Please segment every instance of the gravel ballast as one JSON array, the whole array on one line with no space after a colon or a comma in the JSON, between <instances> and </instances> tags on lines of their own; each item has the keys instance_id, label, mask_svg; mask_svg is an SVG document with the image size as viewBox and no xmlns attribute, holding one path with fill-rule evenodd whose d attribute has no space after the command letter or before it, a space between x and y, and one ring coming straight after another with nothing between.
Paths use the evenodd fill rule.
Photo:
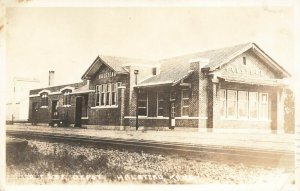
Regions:
<instances>
[{"instance_id":1,"label":"gravel ballast","mask_svg":"<svg viewBox=\"0 0 300 191\"><path fill-rule=\"evenodd\" d=\"M148 153L142 152L129 152L125 150L119 150L107 148L106 149L87 147L62 143L55 143L32 140L28 140L28 146L38 153L39 158L34 162L30 162L7 165L7 178L9 182L16 183L20 182L25 183L38 183L42 184L55 183L134 183L167 184L188 184L192 183L225 184L242 184L265 183L272 182L275 178L280 176L284 173L283 169L268 169L260 167L249 167L242 164L227 164L216 162L193 160L183 157Z\"/></svg>"}]
</instances>

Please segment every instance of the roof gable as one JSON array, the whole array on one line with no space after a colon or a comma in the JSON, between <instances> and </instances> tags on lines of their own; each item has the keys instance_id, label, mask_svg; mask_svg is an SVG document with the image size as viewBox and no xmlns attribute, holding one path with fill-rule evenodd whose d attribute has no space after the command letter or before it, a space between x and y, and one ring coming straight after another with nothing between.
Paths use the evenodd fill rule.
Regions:
<instances>
[{"instance_id":1,"label":"roof gable","mask_svg":"<svg viewBox=\"0 0 300 191\"><path fill-rule=\"evenodd\" d=\"M92 64L83 75L82 78L83 79L91 79L99 70L102 65L106 65L107 67L111 69L117 73L128 73L125 66L128 66L132 64L146 64L151 65L155 62L136 58L131 58L114 56L100 55L99 55Z\"/></svg>"},{"instance_id":2,"label":"roof gable","mask_svg":"<svg viewBox=\"0 0 300 191\"><path fill-rule=\"evenodd\" d=\"M181 56L170 58L160 60L161 66L161 70L160 74L147 79L140 83L140 85L158 84L169 83L173 83L177 81L191 72L190 67L190 60L198 58L204 58L209 60L208 64L203 67L205 69L212 72L221 67L225 64L228 63L237 57L250 49L271 68L276 72L280 74L282 78L291 76L287 71L278 64L270 57L264 52L254 43L245 43L229 47L218 49L200 52Z\"/></svg>"}]
</instances>

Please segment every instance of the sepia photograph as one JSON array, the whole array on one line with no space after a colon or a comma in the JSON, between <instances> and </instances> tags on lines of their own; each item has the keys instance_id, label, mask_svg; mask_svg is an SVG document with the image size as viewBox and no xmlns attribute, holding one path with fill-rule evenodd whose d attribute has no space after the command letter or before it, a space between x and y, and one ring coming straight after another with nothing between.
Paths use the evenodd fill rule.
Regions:
<instances>
[{"instance_id":1,"label":"sepia photograph","mask_svg":"<svg viewBox=\"0 0 300 191\"><path fill-rule=\"evenodd\" d=\"M292 3L270 4L259 1L256 5L236 4L206 6L197 4L181 6L174 4L132 4L116 6L108 3L99 5L69 3L47 4L32 0L18 0L6 5L2 4L3 15L0 22L1 41L4 58L4 111L0 113L4 118L4 175L5 188L13 190L35 185L44 190L52 186L69 186L80 185L84 189L94 185L96 189L124 189L135 188L178 189L187 188L210 190L299 190L296 177L297 151L296 105L295 24L295 9Z\"/></svg>"}]
</instances>

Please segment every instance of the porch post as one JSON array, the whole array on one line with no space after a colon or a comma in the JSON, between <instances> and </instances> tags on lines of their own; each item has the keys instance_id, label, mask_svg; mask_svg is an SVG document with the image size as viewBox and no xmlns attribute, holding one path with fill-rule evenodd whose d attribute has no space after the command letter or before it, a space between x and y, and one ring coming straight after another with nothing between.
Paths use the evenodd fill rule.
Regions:
<instances>
[{"instance_id":1,"label":"porch post","mask_svg":"<svg viewBox=\"0 0 300 191\"><path fill-rule=\"evenodd\" d=\"M136 129L137 131L139 126L138 119L138 113L139 115L138 110L138 105L139 93L139 89L136 89Z\"/></svg>"},{"instance_id":2,"label":"porch post","mask_svg":"<svg viewBox=\"0 0 300 191\"><path fill-rule=\"evenodd\" d=\"M120 106L120 130L124 130L124 124L125 108L125 88L127 87L123 86L119 86L118 88L119 90L120 100L119 98L120 102L119 104Z\"/></svg>"},{"instance_id":3,"label":"porch post","mask_svg":"<svg viewBox=\"0 0 300 191\"><path fill-rule=\"evenodd\" d=\"M218 122L220 118L220 114L218 97L220 93L219 88L219 81L216 74L213 75L208 87L208 117L207 128L211 128L208 130L212 130L212 128L214 128Z\"/></svg>"},{"instance_id":4,"label":"porch post","mask_svg":"<svg viewBox=\"0 0 300 191\"><path fill-rule=\"evenodd\" d=\"M282 133L286 132L284 130L284 104L285 94L285 90L283 88L279 88L281 89L278 89L277 94L277 133Z\"/></svg>"}]
</instances>

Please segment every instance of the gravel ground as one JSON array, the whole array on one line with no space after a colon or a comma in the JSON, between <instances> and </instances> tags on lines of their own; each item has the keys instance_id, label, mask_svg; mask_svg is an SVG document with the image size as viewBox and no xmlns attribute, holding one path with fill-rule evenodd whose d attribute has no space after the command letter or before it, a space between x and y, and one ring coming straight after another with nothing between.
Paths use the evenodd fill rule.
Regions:
<instances>
[{"instance_id":1,"label":"gravel ground","mask_svg":"<svg viewBox=\"0 0 300 191\"><path fill-rule=\"evenodd\" d=\"M275 180L274 177L278 177L283 173L283 169L266 169L258 167L248 167L241 164L231 164L231 165L215 162L188 160L187 158L164 155L153 154L141 152L131 152L112 149L103 149L79 146L80 145L72 145L61 143L53 143L30 140L28 142L29 146L37 146L39 152L45 155L56 153L62 153L66 151L71 155L75 157L82 155L86 156L86 161L91 161L100 157L101 156L107 156L108 160L108 166L113 167L123 167L125 174L116 174L118 183L129 183L134 182L145 183L165 183L169 184L184 183L206 183L237 184L267 183ZM8 167L8 177L13 177L17 174L28 175L34 169L22 169L22 171L12 166ZM157 181L158 178L161 181ZM69 183L73 181L68 181Z\"/></svg>"}]
</instances>

